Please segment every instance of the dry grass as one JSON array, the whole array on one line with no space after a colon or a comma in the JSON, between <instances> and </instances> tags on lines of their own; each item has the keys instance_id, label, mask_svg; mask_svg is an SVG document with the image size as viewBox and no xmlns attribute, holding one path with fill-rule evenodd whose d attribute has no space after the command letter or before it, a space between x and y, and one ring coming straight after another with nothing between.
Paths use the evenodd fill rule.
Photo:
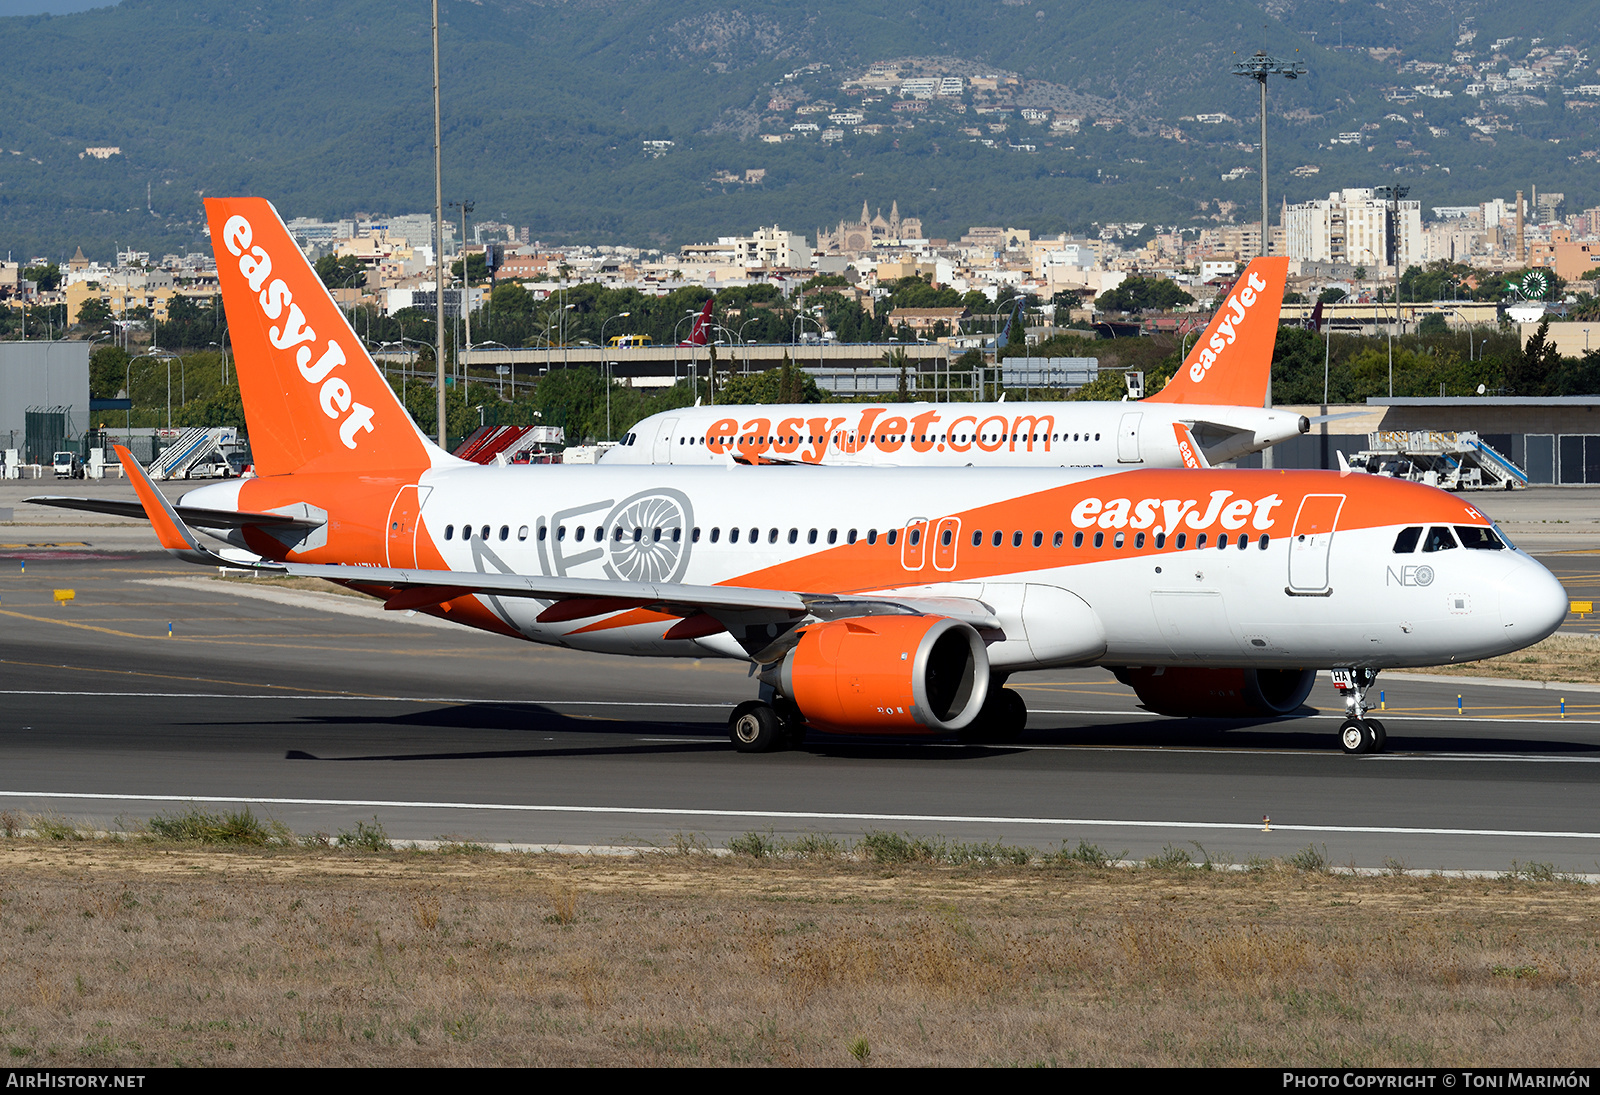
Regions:
<instances>
[{"instance_id":1,"label":"dry grass","mask_svg":"<svg viewBox=\"0 0 1600 1095\"><path fill-rule=\"evenodd\" d=\"M1528 1065L1593 1066L1600 1057L1599 888L1574 883L1347 877L1274 865L1254 873L1094 868L1074 859L965 866L832 858L654 855L631 860L298 848L219 850L170 845L9 839L0 844L0 1042L11 1065L214 1064L679 1064Z\"/></svg>"},{"instance_id":2,"label":"dry grass","mask_svg":"<svg viewBox=\"0 0 1600 1095\"><path fill-rule=\"evenodd\" d=\"M1480 661L1418 669L1418 673L1571 682L1600 682L1600 635L1577 633L1558 633L1532 646L1508 655Z\"/></svg>"}]
</instances>

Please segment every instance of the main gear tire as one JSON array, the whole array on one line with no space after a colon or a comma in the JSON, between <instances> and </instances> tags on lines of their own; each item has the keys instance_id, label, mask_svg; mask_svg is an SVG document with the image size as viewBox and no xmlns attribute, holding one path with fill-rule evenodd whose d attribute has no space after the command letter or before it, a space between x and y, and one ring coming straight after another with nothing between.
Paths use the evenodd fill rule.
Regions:
<instances>
[{"instance_id":1,"label":"main gear tire","mask_svg":"<svg viewBox=\"0 0 1600 1095\"><path fill-rule=\"evenodd\" d=\"M757 753L770 752L783 747L788 741L788 731L783 721L771 705L758 699L742 703L736 707L729 720L729 736L736 750L745 753Z\"/></svg>"}]
</instances>

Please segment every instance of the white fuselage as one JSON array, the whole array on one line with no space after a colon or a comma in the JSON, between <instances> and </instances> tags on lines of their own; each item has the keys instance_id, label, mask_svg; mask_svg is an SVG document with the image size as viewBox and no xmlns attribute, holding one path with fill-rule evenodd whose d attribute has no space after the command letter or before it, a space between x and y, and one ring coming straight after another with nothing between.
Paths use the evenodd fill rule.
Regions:
<instances>
[{"instance_id":1,"label":"white fuselage","mask_svg":"<svg viewBox=\"0 0 1600 1095\"><path fill-rule=\"evenodd\" d=\"M1423 510L1478 515L1459 500L1427 487L1325 473L944 468L894 471L892 491L882 472L847 468L467 466L429 471L422 478L416 559L435 554L449 570L702 585L720 584L839 594L872 592L981 601L1002 621L988 651L996 669L1015 670L1074 664L1385 668L1472 660L1517 649L1548 635L1566 614L1561 585L1539 563L1512 548L1396 555L1396 533L1407 525L1449 524L1450 517L1418 517ZM530 640L604 652L668 656L747 655L725 635L667 641L663 635L672 618L617 614L548 624L536 620L550 601L479 595L508 627ZM1303 500L1337 498L1333 527L1307 536L1298 525ZM1391 518L1376 522L1358 496L1376 483L1400 501ZM238 482L191 491L186 504L233 508Z\"/></svg>"},{"instance_id":2,"label":"white fuselage","mask_svg":"<svg viewBox=\"0 0 1600 1095\"><path fill-rule=\"evenodd\" d=\"M698 407L662 412L642 420L601 461L608 464L722 464L732 455L750 460L855 466L1102 467L1183 467L1176 425L1188 426L1208 462L1221 463L1299 435L1307 428L1302 416L1269 408L1168 403L1046 402L738 405Z\"/></svg>"}]
</instances>

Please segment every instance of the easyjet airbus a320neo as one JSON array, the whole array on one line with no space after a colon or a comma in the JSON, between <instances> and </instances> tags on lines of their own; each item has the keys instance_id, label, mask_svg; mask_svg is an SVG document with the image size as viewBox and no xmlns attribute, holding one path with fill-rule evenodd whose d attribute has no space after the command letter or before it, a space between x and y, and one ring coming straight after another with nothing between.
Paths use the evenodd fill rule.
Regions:
<instances>
[{"instance_id":1,"label":"easyjet airbus a320neo","mask_svg":"<svg viewBox=\"0 0 1600 1095\"><path fill-rule=\"evenodd\" d=\"M639 421L601 461L608 464L788 463L857 466L1098 467L1203 467L1228 461L1307 432L1311 419L1265 406L1288 262L1287 258L1253 259L1175 374L1160 392L1138 402L867 403L856 406L826 405L700 406L658 413Z\"/></svg>"},{"instance_id":2,"label":"easyjet airbus a320neo","mask_svg":"<svg viewBox=\"0 0 1600 1095\"><path fill-rule=\"evenodd\" d=\"M737 658L758 666L761 696L735 708L729 730L738 749L758 752L788 743L807 726L834 733L992 735L1020 731L1027 713L1007 676L1049 666L1110 666L1152 709L1169 714L1254 717L1291 713L1304 703L1317 667L1343 671L1349 714L1338 738L1352 753L1382 748L1382 726L1366 716L1366 697L1378 669L1483 658L1525 647L1554 631L1567 610L1561 585L1467 502L1430 487L1380 477L1312 471L620 466L477 466L445 454L421 436L266 200L206 200L258 477L198 488L173 507L121 449L141 503L54 499L55 504L148 515L164 547L191 562L222 564L190 526L262 558L261 567L331 579L406 609L517 638L621 655Z\"/></svg>"}]
</instances>

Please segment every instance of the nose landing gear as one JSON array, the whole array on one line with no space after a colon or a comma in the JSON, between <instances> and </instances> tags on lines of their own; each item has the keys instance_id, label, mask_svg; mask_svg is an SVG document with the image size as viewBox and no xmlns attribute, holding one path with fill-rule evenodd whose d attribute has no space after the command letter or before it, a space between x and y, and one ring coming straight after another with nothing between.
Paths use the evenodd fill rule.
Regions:
<instances>
[{"instance_id":1,"label":"nose landing gear","mask_svg":"<svg viewBox=\"0 0 1600 1095\"><path fill-rule=\"evenodd\" d=\"M1333 682L1346 704L1346 717L1339 729L1339 740L1342 751L1347 754L1382 753L1386 744L1386 731L1381 721L1365 717L1371 706L1366 699L1376 680L1377 671L1370 669L1334 669L1332 673Z\"/></svg>"}]
</instances>

